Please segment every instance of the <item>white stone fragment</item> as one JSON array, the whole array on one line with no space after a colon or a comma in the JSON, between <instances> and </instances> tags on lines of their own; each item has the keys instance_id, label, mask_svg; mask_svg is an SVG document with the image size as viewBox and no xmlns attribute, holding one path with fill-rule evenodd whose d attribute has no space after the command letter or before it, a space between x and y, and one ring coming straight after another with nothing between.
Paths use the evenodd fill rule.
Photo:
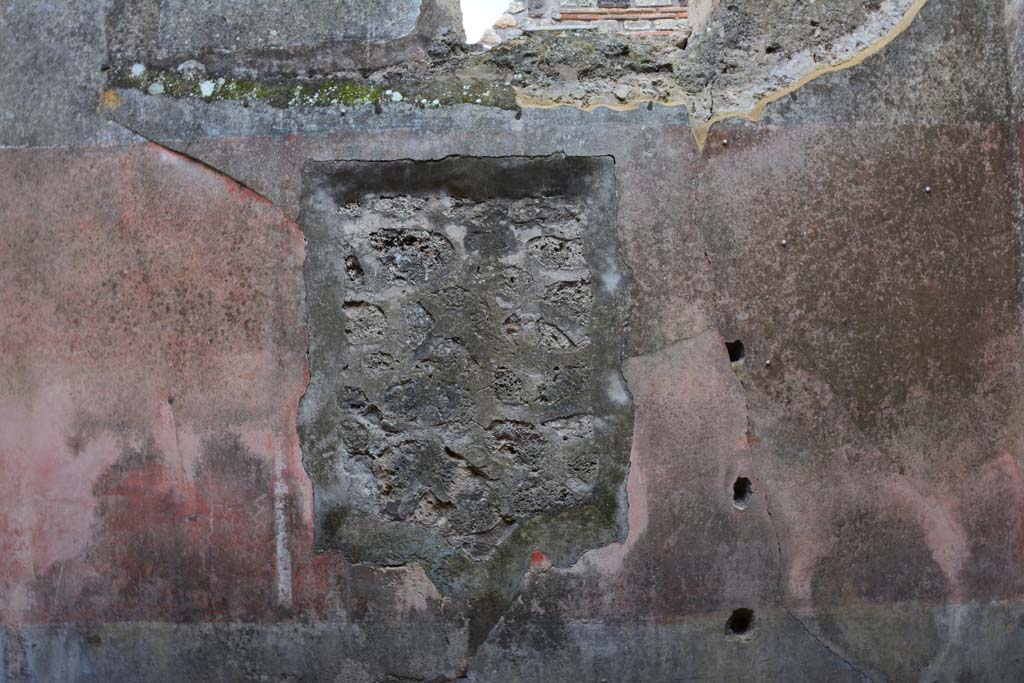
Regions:
<instances>
[{"instance_id":1,"label":"white stone fragment","mask_svg":"<svg viewBox=\"0 0 1024 683\"><path fill-rule=\"evenodd\" d=\"M205 73L206 69L204 65L196 60L190 59L178 65L176 69L179 73L194 74Z\"/></svg>"},{"instance_id":2,"label":"white stone fragment","mask_svg":"<svg viewBox=\"0 0 1024 683\"><path fill-rule=\"evenodd\" d=\"M609 373L607 381L607 388L608 398L614 403L622 405L629 403L630 399L629 393L621 376L616 373Z\"/></svg>"}]
</instances>

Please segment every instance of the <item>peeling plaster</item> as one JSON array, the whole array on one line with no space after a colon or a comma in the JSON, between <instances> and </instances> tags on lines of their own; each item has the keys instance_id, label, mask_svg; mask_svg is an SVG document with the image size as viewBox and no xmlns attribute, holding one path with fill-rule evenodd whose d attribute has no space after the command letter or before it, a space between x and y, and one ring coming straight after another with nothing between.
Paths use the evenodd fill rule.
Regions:
<instances>
[{"instance_id":1,"label":"peeling plaster","mask_svg":"<svg viewBox=\"0 0 1024 683\"><path fill-rule=\"evenodd\" d=\"M715 114L705 121L701 122L695 117L693 121L694 136L700 148L703 149L710 129L714 124L725 120L737 118L757 123L769 105L797 91L808 83L824 75L853 68L882 50L909 27L928 0L914 0L895 24L867 46L835 63L816 68L802 75L789 85L781 89L774 90L762 96L752 93L755 103L749 108Z\"/></svg>"},{"instance_id":2,"label":"peeling plaster","mask_svg":"<svg viewBox=\"0 0 1024 683\"><path fill-rule=\"evenodd\" d=\"M909 4L902 14L897 14L895 22L887 26L892 10L876 12L861 30L835 41L827 50L827 54L834 55L828 63L818 66L807 49L786 63L775 67L766 77L766 82L756 84L732 93L732 99L741 103L739 107L715 113L713 84L709 91L712 103L711 111L705 116L695 104L703 95L687 95L668 98L638 97L616 104L604 102L583 106L576 104L554 102L545 97L532 94L520 86L516 88L517 103L524 108L553 108L563 106L575 106L589 112L602 108L625 111L656 104L663 106L681 106L687 109L693 134L699 148L703 150L710 128L719 122L732 119L741 119L757 123L769 105L793 93L821 76L853 68L881 51L908 28L928 0L907 0ZM787 83L781 87L769 85L773 80Z\"/></svg>"}]
</instances>

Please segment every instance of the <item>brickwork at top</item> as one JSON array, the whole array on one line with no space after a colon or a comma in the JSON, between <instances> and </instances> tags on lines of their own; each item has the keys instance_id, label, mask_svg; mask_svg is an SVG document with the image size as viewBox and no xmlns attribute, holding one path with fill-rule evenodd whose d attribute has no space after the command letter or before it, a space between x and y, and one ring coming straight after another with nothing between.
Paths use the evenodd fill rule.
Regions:
<instances>
[{"instance_id":1,"label":"brickwork at top","mask_svg":"<svg viewBox=\"0 0 1024 683\"><path fill-rule=\"evenodd\" d=\"M687 29L687 0L517 0L512 2L507 13L500 18L493 29L486 33L482 42L493 45L521 35L525 32L571 30L593 30L605 32L620 32L632 35L665 35Z\"/></svg>"}]
</instances>

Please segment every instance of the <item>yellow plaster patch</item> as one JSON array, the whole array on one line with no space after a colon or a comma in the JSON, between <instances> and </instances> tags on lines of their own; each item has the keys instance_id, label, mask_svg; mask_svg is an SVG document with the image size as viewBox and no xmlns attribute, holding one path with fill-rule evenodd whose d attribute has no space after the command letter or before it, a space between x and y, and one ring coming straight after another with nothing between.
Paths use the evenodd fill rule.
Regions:
<instances>
[{"instance_id":1,"label":"yellow plaster patch","mask_svg":"<svg viewBox=\"0 0 1024 683\"><path fill-rule=\"evenodd\" d=\"M107 89L101 94L99 110L102 111L109 111L115 109L121 105L121 99L114 89Z\"/></svg>"}]
</instances>

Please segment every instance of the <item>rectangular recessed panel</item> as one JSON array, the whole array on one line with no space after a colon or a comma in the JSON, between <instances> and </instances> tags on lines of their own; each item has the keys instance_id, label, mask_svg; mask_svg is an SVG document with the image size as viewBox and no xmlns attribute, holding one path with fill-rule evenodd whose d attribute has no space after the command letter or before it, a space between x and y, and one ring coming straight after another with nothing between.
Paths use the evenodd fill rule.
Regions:
<instances>
[{"instance_id":1,"label":"rectangular recessed panel","mask_svg":"<svg viewBox=\"0 0 1024 683\"><path fill-rule=\"evenodd\" d=\"M619 492L628 455L632 404L620 371L624 330L629 308L630 279L618 249L613 159L554 156L539 158L450 158L435 162L319 162L306 167L301 223L307 241L306 274L311 381L298 418L304 458L315 489L318 547L343 549L350 559L386 564L422 561L441 583L467 592L499 568L499 546L543 533L549 552L612 540L618 533Z\"/></svg>"}]
</instances>

